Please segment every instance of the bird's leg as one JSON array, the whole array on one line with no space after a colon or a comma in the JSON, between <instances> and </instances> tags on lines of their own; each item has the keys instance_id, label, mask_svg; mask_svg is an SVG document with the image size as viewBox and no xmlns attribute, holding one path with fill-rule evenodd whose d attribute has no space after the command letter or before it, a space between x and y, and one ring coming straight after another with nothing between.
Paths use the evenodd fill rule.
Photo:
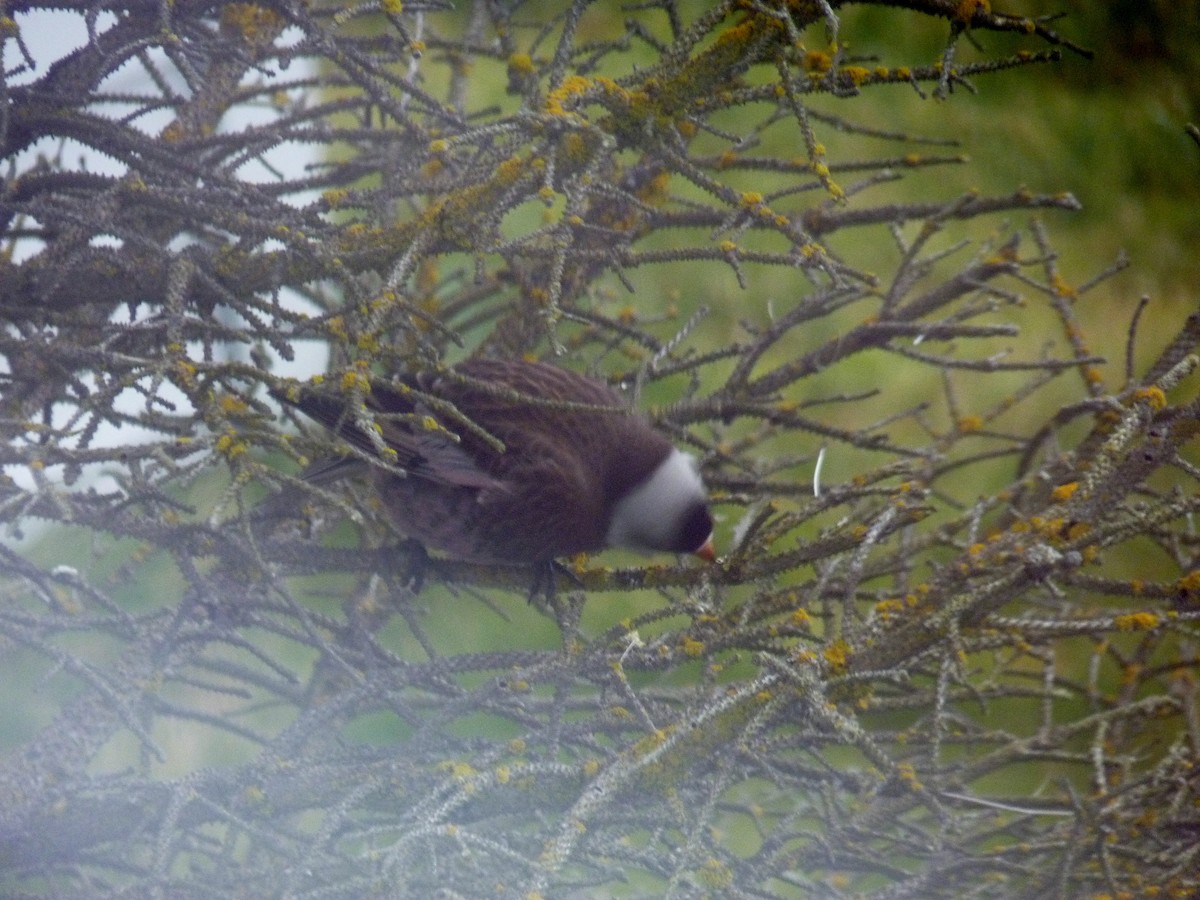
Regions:
<instances>
[{"instance_id":1,"label":"bird's leg","mask_svg":"<svg viewBox=\"0 0 1200 900\"><path fill-rule=\"evenodd\" d=\"M540 598L544 598L546 606L552 606L556 592L555 567L560 565L553 560L544 561L532 565L532 578L527 600L531 604L535 604Z\"/></svg>"},{"instance_id":2,"label":"bird's leg","mask_svg":"<svg viewBox=\"0 0 1200 900\"><path fill-rule=\"evenodd\" d=\"M389 564L389 574L395 577L415 596L422 590L430 565L430 559L424 544L413 538L407 538L398 545L406 557L403 565L396 565L396 555L390 553L387 557Z\"/></svg>"},{"instance_id":3,"label":"bird's leg","mask_svg":"<svg viewBox=\"0 0 1200 900\"><path fill-rule=\"evenodd\" d=\"M554 608L557 594L557 576L562 575L577 588L582 588L583 584L569 566L552 559L542 562L536 563L532 566L533 578L528 597L529 602L533 603L542 597L548 607Z\"/></svg>"}]
</instances>

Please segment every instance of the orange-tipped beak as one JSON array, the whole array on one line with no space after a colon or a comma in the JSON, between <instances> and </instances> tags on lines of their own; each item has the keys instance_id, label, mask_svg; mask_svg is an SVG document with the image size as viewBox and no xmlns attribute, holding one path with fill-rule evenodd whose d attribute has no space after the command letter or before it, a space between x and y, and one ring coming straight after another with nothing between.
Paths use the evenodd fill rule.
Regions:
<instances>
[{"instance_id":1,"label":"orange-tipped beak","mask_svg":"<svg viewBox=\"0 0 1200 900\"><path fill-rule=\"evenodd\" d=\"M709 563L713 563L716 558L715 548L711 534L704 544L698 549L693 554Z\"/></svg>"}]
</instances>

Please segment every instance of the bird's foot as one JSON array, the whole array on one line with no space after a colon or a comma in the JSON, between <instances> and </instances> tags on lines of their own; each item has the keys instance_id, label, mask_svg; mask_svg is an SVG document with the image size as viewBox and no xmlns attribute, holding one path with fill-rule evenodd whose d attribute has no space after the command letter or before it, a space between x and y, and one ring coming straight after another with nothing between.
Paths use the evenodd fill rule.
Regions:
<instances>
[{"instance_id":1,"label":"bird's foot","mask_svg":"<svg viewBox=\"0 0 1200 900\"><path fill-rule=\"evenodd\" d=\"M528 596L529 603L534 603L542 600L546 606L553 608L556 604L558 576L563 576L575 588L581 588L583 584L571 567L556 560L550 560L533 564L533 578Z\"/></svg>"},{"instance_id":2,"label":"bird's foot","mask_svg":"<svg viewBox=\"0 0 1200 900\"><path fill-rule=\"evenodd\" d=\"M418 540L409 538L401 542L398 546L400 553L387 555L389 567L388 575L393 578L414 595L418 594L424 585L430 566L430 558L424 545Z\"/></svg>"}]
</instances>

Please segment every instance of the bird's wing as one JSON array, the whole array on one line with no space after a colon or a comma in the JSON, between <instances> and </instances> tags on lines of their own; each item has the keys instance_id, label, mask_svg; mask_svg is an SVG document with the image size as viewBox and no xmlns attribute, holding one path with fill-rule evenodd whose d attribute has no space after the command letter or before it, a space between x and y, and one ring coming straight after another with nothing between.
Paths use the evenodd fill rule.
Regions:
<instances>
[{"instance_id":1,"label":"bird's wing","mask_svg":"<svg viewBox=\"0 0 1200 900\"><path fill-rule=\"evenodd\" d=\"M481 469L479 465L472 456L443 432L430 431L408 435L408 444L416 449L405 469L410 474L452 486L476 488L491 491L505 491L504 485ZM385 426L383 432L384 441L392 447L392 430Z\"/></svg>"},{"instance_id":2,"label":"bird's wing","mask_svg":"<svg viewBox=\"0 0 1200 900\"><path fill-rule=\"evenodd\" d=\"M419 411L407 396L383 386L373 391L367 404L368 410L377 414L378 441L364 430L372 426L357 422L349 407L330 395L303 388L293 394L273 391L275 398L297 408L362 452L400 470L397 474L418 477L453 486L493 490L503 489L498 481L483 470L475 459L444 431L414 426L410 419L389 418L389 414L410 416ZM311 480L331 480L349 473L351 464L363 462L351 455L319 463L305 474ZM390 459L381 457L378 439L396 454Z\"/></svg>"}]
</instances>

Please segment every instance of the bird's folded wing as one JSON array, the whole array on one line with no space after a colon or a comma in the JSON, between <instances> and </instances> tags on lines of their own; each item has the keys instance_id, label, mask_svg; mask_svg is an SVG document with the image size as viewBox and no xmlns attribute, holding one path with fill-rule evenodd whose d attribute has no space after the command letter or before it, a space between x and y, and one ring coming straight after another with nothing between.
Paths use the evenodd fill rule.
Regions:
<instances>
[{"instance_id":1,"label":"bird's folded wing","mask_svg":"<svg viewBox=\"0 0 1200 900\"><path fill-rule=\"evenodd\" d=\"M402 470L396 474L422 478L448 485L489 490L503 489L499 482L480 468L479 463L444 431L424 428L406 419L387 418L386 414L377 421L378 433L374 436L367 433L364 425L356 421L349 407L327 395L302 389L298 394L290 396L281 392L273 392L276 399L295 407L367 455L381 460L387 467ZM352 455L318 463L305 472L305 478L318 483L332 480L350 473L356 460ZM390 395L384 399L392 414L410 415L418 411L409 404L409 410L395 409L397 397ZM390 459L380 454L380 442L396 454ZM377 403L369 403L370 411L378 414Z\"/></svg>"}]
</instances>

